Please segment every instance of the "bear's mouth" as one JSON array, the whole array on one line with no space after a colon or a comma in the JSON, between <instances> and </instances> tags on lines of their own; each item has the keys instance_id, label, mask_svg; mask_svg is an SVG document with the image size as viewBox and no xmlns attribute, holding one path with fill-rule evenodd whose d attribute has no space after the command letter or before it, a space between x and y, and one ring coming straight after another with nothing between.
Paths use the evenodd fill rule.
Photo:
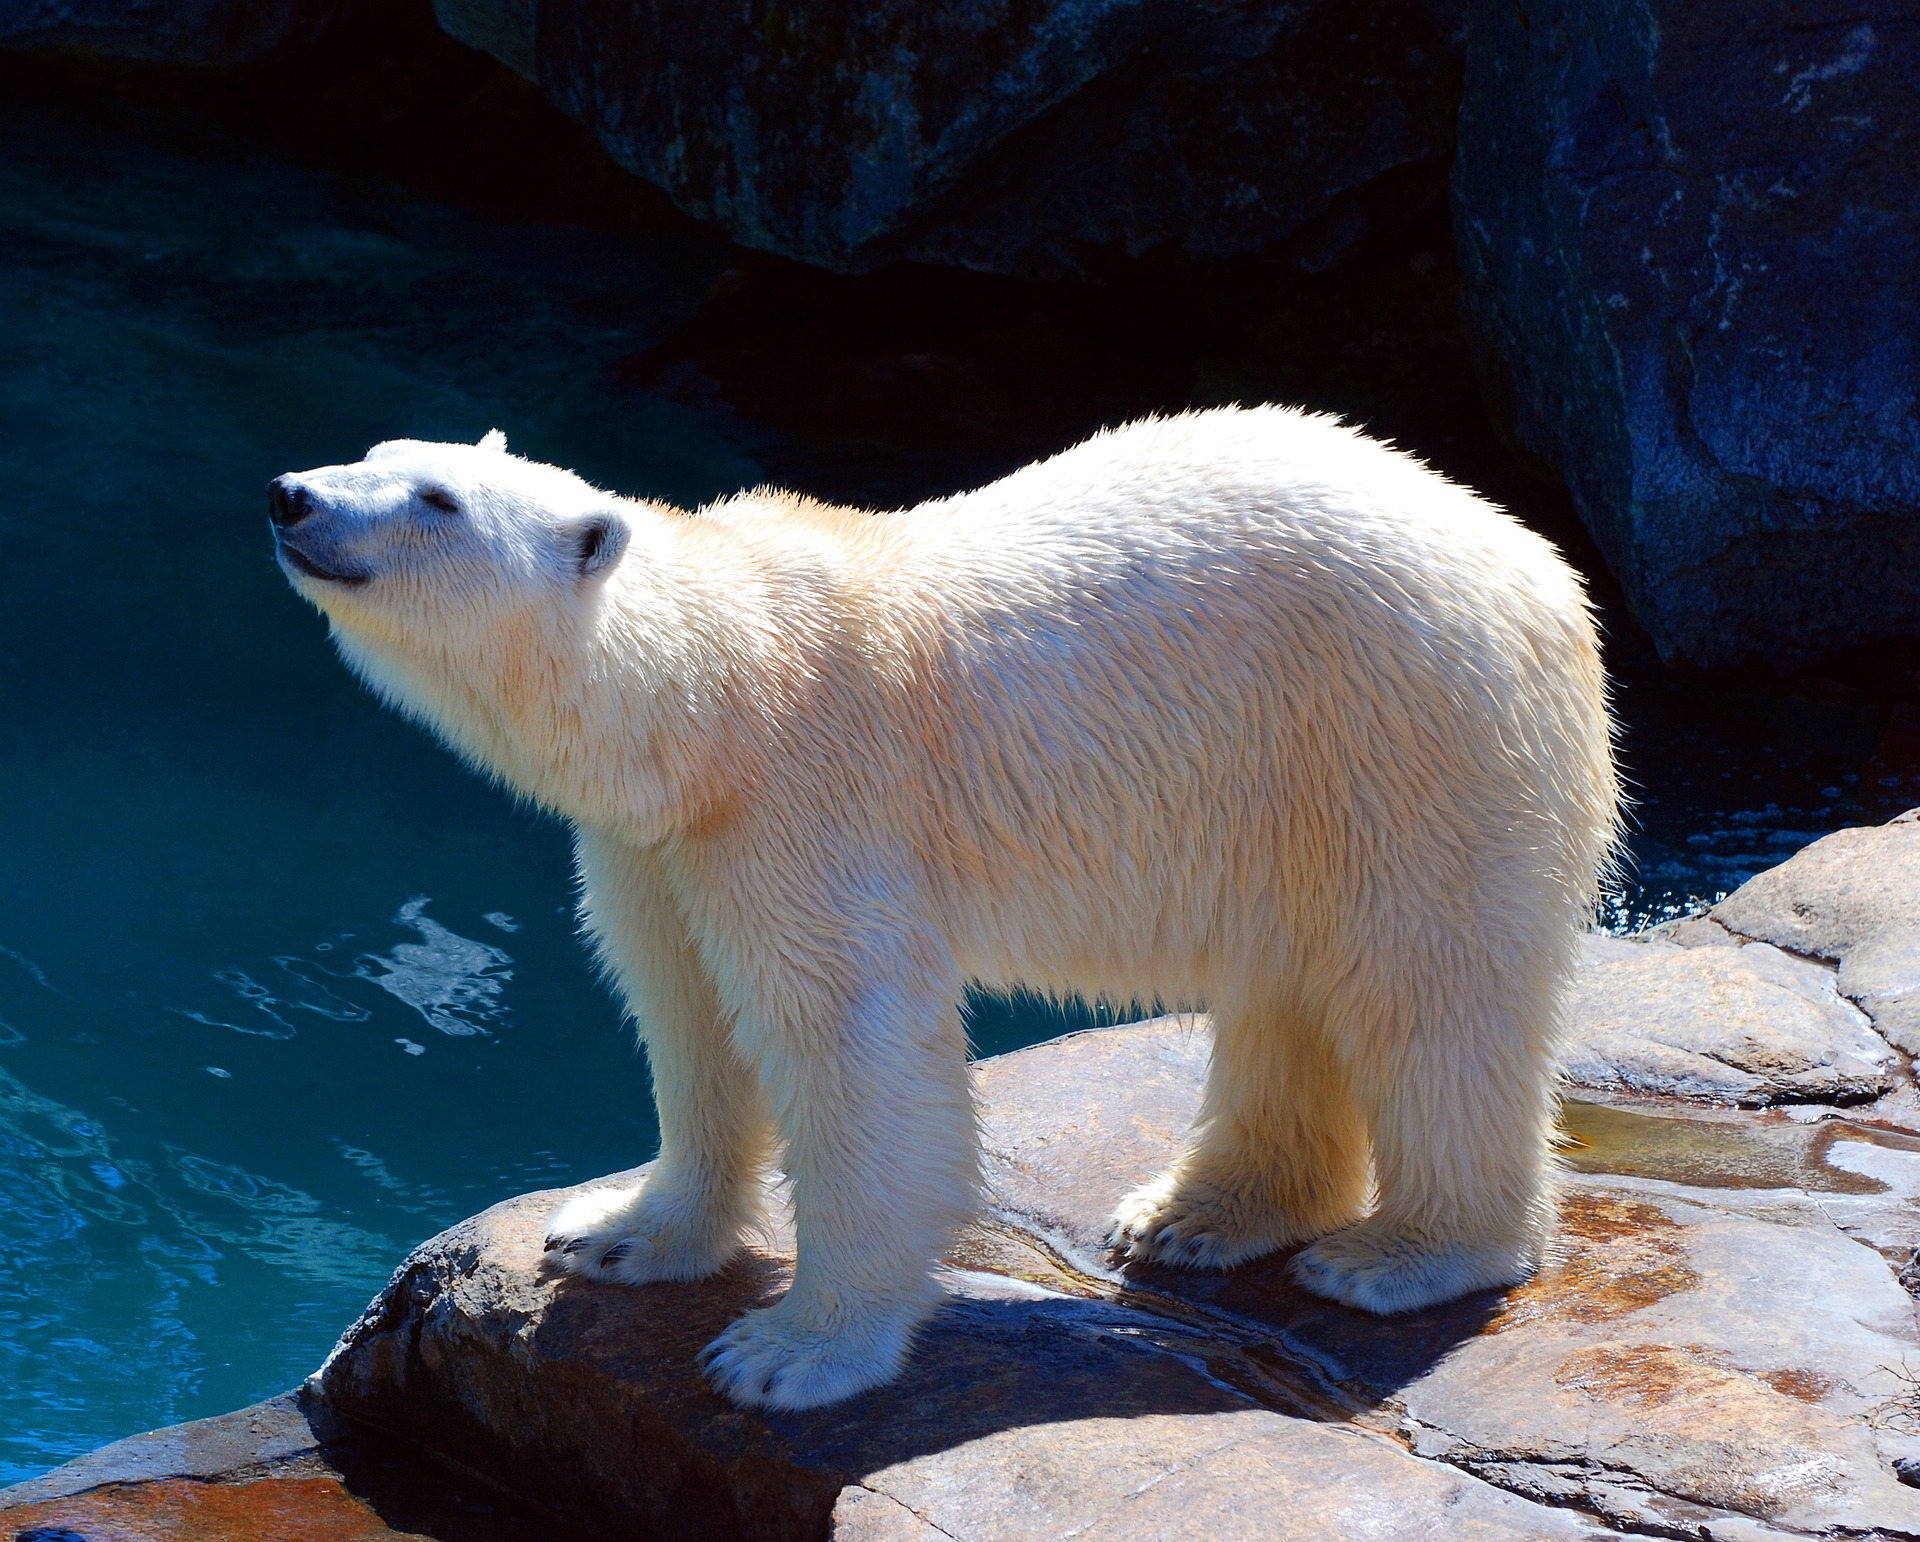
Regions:
<instances>
[{"instance_id":1,"label":"bear's mouth","mask_svg":"<svg viewBox=\"0 0 1920 1542\"><path fill-rule=\"evenodd\" d=\"M278 553L282 563L305 577L350 586L363 585L369 581L371 574L343 570L339 571L326 568L301 552L298 548L283 539L279 542Z\"/></svg>"}]
</instances>

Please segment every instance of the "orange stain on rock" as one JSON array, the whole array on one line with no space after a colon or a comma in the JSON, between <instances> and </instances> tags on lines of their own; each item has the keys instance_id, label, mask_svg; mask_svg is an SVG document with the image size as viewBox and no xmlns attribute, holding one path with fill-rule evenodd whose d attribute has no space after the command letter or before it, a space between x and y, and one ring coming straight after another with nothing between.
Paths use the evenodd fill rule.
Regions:
<instances>
[{"instance_id":1,"label":"orange stain on rock","mask_svg":"<svg viewBox=\"0 0 1920 1542\"><path fill-rule=\"evenodd\" d=\"M1701 1277L1687 1265L1681 1230L1654 1204L1589 1193L1572 1193L1563 1201L1557 1242L1564 1252L1527 1282L1508 1293L1502 1310L1487 1324L1486 1332L1503 1332L1530 1322L1550 1320L1608 1321L1647 1307L1666 1297L1699 1287Z\"/></svg>"},{"instance_id":2,"label":"orange stain on rock","mask_svg":"<svg viewBox=\"0 0 1920 1542\"><path fill-rule=\"evenodd\" d=\"M1809 1378L1803 1371L1753 1375L1729 1366L1723 1354L1704 1347L1606 1343L1583 1348L1564 1359L1553 1373L1559 1387L1590 1404L1610 1405L1622 1415L1619 1440L1642 1451L1658 1453L1662 1470L1659 1487L1679 1497L1766 1517L1846 1481L1836 1451L1842 1448L1844 1421L1803 1395L1812 1381L1791 1381L1801 1391L1782 1394L1772 1377Z\"/></svg>"},{"instance_id":3,"label":"orange stain on rock","mask_svg":"<svg viewBox=\"0 0 1920 1542\"><path fill-rule=\"evenodd\" d=\"M228 1484L175 1479L103 1487L77 1496L9 1510L0 1521L9 1536L41 1528L77 1532L92 1542L389 1542L422 1534L392 1530L373 1510L330 1477L289 1477Z\"/></svg>"},{"instance_id":4,"label":"orange stain on rock","mask_svg":"<svg viewBox=\"0 0 1920 1542\"><path fill-rule=\"evenodd\" d=\"M1719 1390L1735 1378L1734 1373L1713 1365L1687 1349L1669 1346L1604 1344L1584 1349L1568 1357L1554 1372L1558 1385L1601 1402L1617 1403L1638 1411L1660 1407L1686 1395Z\"/></svg>"},{"instance_id":5,"label":"orange stain on rock","mask_svg":"<svg viewBox=\"0 0 1920 1542\"><path fill-rule=\"evenodd\" d=\"M1788 1368L1755 1373L1759 1379L1779 1393L1809 1403L1818 1403L1837 1385L1834 1379L1813 1370L1801 1368Z\"/></svg>"}]
</instances>

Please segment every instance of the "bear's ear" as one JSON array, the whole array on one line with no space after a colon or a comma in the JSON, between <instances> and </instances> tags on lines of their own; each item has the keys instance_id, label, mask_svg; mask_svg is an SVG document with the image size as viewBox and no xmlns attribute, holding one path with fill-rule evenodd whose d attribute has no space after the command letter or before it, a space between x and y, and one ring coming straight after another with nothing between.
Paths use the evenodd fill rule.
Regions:
<instances>
[{"instance_id":1,"label":"bear's ear","mask_svg":"<svg viewBox=\"0 0 1920 1542\"><path fill-rule=\"evenodd\" d=\"M618 563L628 543L630 529L624 517L612 510L602 510L589 515L570 527L568 532L578 581L585 582L607 573Z\"/></svg>"},{"instance_id":2,"label":"bear's ear","mask_svg":"<svg viewBox=\"0 0 1920 1542\"><path fill-rule=\"evenodd\" d=\"M507 441L503 431L496 428L487 432L477 443L476 447L485 450L503 453L507 452Z\"/></svg>"}]
</instances>

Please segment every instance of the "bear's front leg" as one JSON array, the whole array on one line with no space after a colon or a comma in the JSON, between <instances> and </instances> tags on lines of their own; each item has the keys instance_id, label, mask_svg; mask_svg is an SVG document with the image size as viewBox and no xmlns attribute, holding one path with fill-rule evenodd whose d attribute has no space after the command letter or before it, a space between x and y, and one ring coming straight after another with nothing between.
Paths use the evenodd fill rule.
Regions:
<instances>
[{"instance_id":1,"label":"bear's front leg","mask_svg":"<svg viewBox=\"0 0 1920 1542\"><path fill-rule=\"evenodd\" d=\"M623 1284L703 1279L723 1267L739 1248L742 1232L760 1218L764 1178L771 1167L772 1131L758 1079L736 1052L709 974L695 950L655 853L581 831L577 835L577 861L584 894L581 914L609 971L622 987L648 1051L662 1141L655 1168L643 1185L592 1188L569 1202L548 1223L547 1252L565 1272Z\"/></svg>"},{"instance_id":2,"label":"bear's front leg","mask_svg":"<svg viewBox=\"0 0 1920 1542\"><path fill-rule=\"evenodd\" d=\"M914 1331L938 1298L930 1273L952 1233L973 1211L978 1187L978 1138L959 1010L960 978L945 950L928 939L853 938L844 957L798 958L791 940L761 952L746 975L758 983L736 1017L737 1039L757 1063L785 1145L799 1245L794 1281L778 1304L744 1315L709 1346L704 1359L714 1384L737 1403L795 1410L831 1404L894 1379L904 1364Z\"/></svg>"}]
</instances>

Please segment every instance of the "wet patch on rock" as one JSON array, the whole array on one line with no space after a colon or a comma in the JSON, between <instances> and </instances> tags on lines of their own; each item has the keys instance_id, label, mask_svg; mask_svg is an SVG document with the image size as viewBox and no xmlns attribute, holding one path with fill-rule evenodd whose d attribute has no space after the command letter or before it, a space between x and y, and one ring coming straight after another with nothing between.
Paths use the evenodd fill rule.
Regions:
<instances>
[{"instance_id":1,"label":"wet patch on rock","mask_svg":"<svg viewBox=\"0 0 1920 1542\"><path fill-rule=\"evenodd\" d=\"M1920 1153L1920 1140L1834 1120L1805 1125L1782 1118L1713 1117L1708 1111L1604 1105L1570 1098L1561 1103L1562 1160L1575 1171L1655 1178L1698 1187L1741 1189L1794 1188L1817 1193L1876 1194L1888 1192L1890 1183L1861 1168L1857 1159L1834 1152L1841 1141Z\"/></svg>"}]
</instances>

